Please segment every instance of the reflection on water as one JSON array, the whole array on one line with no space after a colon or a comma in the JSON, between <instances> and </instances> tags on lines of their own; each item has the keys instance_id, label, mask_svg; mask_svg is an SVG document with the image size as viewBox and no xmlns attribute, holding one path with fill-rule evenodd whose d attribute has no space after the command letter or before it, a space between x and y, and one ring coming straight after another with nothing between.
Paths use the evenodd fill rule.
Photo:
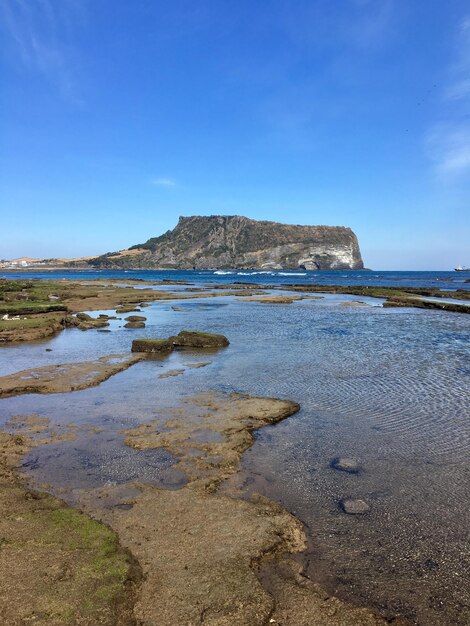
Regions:
<instances>
[{"instance_id":1,"label":"reflection on water","mask_svg":"<svg viewBox=\"0 0 470 626\"><path fill-rule=\"evenodd\" d=\"M35 473L47 465L58 467L56 487L98 484L99 480L123 481L128 477L178 486L178 477L170 477L172 459L157 451L138 452L124 447L119 430L167 415L176 398L210 388L289 398L303 405L300 413L274 427L262 428L252 449L245 454L237 482L248 493L254 489L282 502L305 522L313 540L307 568L310 576L352 601L374 605L387 615L403 614L425 625L467 624L470 619L468 585L469 557L466 545L469 523L470 320L468 316L435 311L338 306L345 296L328 296L322 300L303 300L287 306L269 305L224 299L225 307L209 306L202 299L185 308L185 313L170 308L183 302L157 303L146 309L147 327L140 331L127 331L117 319L108 334L68 330L46 344L54 351L45 353L45 344L1 348L3 372L54 362L81 360L127 350L134 336L169 336L183 327L225 333L232 343L227 350L207 358L175 352L167 360L142 362L96 387L71 394L14 397L0 402L1 416L36 413L58 420L104 427L104 432L50 449L51 459L40 458ZM355 516L342 513L338 503L344 497L364 499L372 508L366 515ZM355 459L363 469L356 475L332 469L329 462L338 455ZM168 369L185 369L181 377L159 378ZM205 368L189 368L188 362L211 361ZM37 478L54 484L54 471Z\"/></svg>"}]
</instances>

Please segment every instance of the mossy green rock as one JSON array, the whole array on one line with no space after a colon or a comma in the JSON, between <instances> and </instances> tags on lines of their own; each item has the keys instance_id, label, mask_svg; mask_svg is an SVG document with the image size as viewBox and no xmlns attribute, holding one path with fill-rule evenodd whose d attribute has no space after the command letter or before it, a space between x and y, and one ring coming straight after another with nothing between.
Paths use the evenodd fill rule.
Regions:
<instances>
[{"instance_id":1,"label":"mossy green rock","mask_svg":"<svg viewBox=\"0 0 470 626\"><path fill-rule=\"evenodd\" d=\"M111 528L68 506L63 502L47 494L29 491L19 480L10 464L24 452L21 437L12 437L0 431L0 546L0 623L13 626L31 624L54 626L82 625L87 626L114 626L132 623L133 588L139 577L139 568L130 554L120 546L117 535Z\"/></svg>"},{"instance_id":2,"label":"mossy green rock","mask_svg":"<svg viewBox=\"0 0 470 626\"><path fill-rule=\"evenodd\" d=\"M132 342L132 346L131 351L134 352L159 353L164 353L169 352L173 349L173 345L169 341L168 339L160 338L153 339L137 339Z\"/></svg>"},{"instance_id":3,"label":"mossy green rock","mask_svg":"<svg viewBox=\"0 0 470 626\"><path fill-rule=\"evenodd\" d=\"M169 341L176 347L201 348L217 348L229 346L229 340L223 335L203 332L183 330L178 335L169 337Z\"/></svg>"}]
</instances>

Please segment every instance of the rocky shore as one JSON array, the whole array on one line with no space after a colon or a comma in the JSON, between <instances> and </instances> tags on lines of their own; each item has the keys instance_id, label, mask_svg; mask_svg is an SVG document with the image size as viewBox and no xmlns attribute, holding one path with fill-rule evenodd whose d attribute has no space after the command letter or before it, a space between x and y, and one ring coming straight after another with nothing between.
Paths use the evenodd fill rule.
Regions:
<instances>
[{"instance_id":1,"label":"rocky shore","mask_svg":"<svg viewBox=\"0 0 470 626\"><path fill-rule=\"evenodd\" d=\"M0 500L8 504L9 515L1 519L2 533L7 550L0 550L2 616L8 624L22 624L28 619L47 624L104 624L154 626L190 624L260 626L268 623L283 626L377 625L387 623L368 609L355 608L329 595L303 575L301 563L292 557L306 549L306 537L301 523L277 504L260 497L247 502L218 489L221 483L237 471L240 457L251 444L253 430L289 417L300 408L289 401L243 395L207 392L175 404L161 433L151 422L125 432L126 444L138 449L162 447L174 453L189 482L174 492L142 484L122 485L83 492L79 513L51 496L28 489L13 470L29 446L60 441L64 434L50 429L47 420L17 419L17 435L0 434L2 474ZM41 567L30 568L30 562L40 558ZM130 488L137 494L129 497Z\"/></svg>"},{"instance_id":2,"label":"rocky shore","mask_svg":"<svg viewBox=\"0 0 470 626\"><path fill-rule=\"evenodd\" d=\"M164 449L178 459L175 468L185 475L188 483L176 490L159 489L146 484L135 483L84 491L80 499L80 513L50 495L30 490L15 471L23 455L33 446L70 441L77 435L77 426L52 427L47 417L18 415L7 424L11 433L0 433L0 499L10 513L1 520L3 548L0 552L0 571L4 572L0 586L2 619L8 624L22 624L29 619L36 623L61 624L137 624L144 626L193 624L259 626L269 623L290 626L321 624L336 626L344 624L378 625L386 622L370 611L356 608L329 596L303 575L300 561L290 558L306 549L306 536L301 523L280 506L259 496L248 502L225 490L222 494L219 486L237 471L242 453L253 444L253 430L281 421L297 412L300 405L290 401L208 391L175 403L163 424L150 421L122 432L125 444L139 450ZM69 364L26 371L0 379L1 394L66 392L94 385L145 357L144 351L133 355L113 355L91 362ZM163 341L178 349L211 350L229 345L222 335L184 331ZM40 559L41 567L29 568L30 560ZM71 557L78 549L80 559Z\"/></svg>"},{"instance_id":3,"label":"rocky shore","mask_svg":"<svg viewBox=\"0 0 470 626\"><path fill-rule=\"evenodd\" d=\"M292 401L207 390L191 397L176 399L164 420L151 420L121 432L124 445L138 450L164 449L176 458L175 468L186 476L187 484L173 491L133 482L80 492L78 511L49 495L29 488L16 471L24 454L34 446L68 441L76 435L76 428L52 429L46 418L19 416L8 424L9 432L0 433L0 502L9 513L0 522L0 619L13 626L28 623L136 626L229 625L319 626L374 625L389 623L367 608L358 608L328 594L305 575L301 556L307 545L307 535L300 521L279 505L258 495L244 501L226 482L238 472L241 455L253 444L253 432L295 415L300 406ZM284 290L305 293L280 295L258 294L259 286L233 285L228 287L172 292L97 283L51 283L14 285L4 281L0 309L23 320L60 319L59 329L69 325L103 329L111 317L102 315L95 318L80 312L113 308L120 316L153 301L221 296L244 296L242 301L276 305L291 304L300 299L322 297L317 293L348 293L359 296L385 297L398 306L409 306L422 292L371 288L336 288L288 286ZM93 386L147 358L168 357L173 350L213 351L230 346L224 335L184 330L169 337L133 340L132 353L111 355L95 360L28 369L0 378L0 398L25 393L65 393ZM368 515L369 503L359 498L344 498L337 505L348 516ZM339 456L331 461L332 470L358 475L362 469L354 459ZM0 339L11 341L8 318L0 328ZM24 340L31 339L27 325L16 328ZM175 376L185 371L173 369L160 376ZM207 365L205 361L187 365L195 368ZM395 619L394 625L405 624L405 620ZM31 569L30 562L41 564Z\"/></svg>"},{"instance_id":4,"label":"rocky shore","mask_svg":"<svg viewBox=\"0 0 470 626\"><path fill-rule=\"evenodd\" d=\"M257 302L267 304L290 304L296 300L308 298L313 299L320 298L322 294L344 294L384 299L384 307L407 307L435 309L466 314L470 313L470 292L463 290L453 292L434 289L375 287L348 287L321 285L271 285L260 287L254 284L212 285L205 287L193 287L174 280L180 291L157 290L154 286L169 286L172 281L128 281L129 285L124 286L116 281L24 281L0 280L0 343L7 343L43 339L53 335L68 327L76 327L82 330L105 328L111 319L104 315L95 318L83 312L114 309L117 316L133 312L141 312L141 308L152 302L201 298L242 296L248 302ZM145 328L145 320L142 315L126 318L127 328ZM299 295L273 295L268 293L273 290L295 292ZM344 304L344 306L357 306L365 303L358 302Z\"/></svg>"}]
</instances>

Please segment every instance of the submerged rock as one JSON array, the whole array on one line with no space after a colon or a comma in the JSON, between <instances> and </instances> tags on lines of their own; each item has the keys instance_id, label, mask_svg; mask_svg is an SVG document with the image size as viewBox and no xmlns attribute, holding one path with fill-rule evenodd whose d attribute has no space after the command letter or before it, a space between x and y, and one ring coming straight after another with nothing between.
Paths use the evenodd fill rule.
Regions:
<instances>
[{"instance_id":1,"label":"submerged rock","mask_svg":"<svg viewBox=\"0 0 470 626\"><path fill-rule=\"evenodd\" d=\"M141 321L130 321L132 322L127 322L124 326L124 328L145 328L145 323Z\"/></svg>"},{"instance_id":2,"label":"submerged rock","mask_svg":"<svg viewBox=\"0 0 470 626\"><path fill-rule=\"evenodd\" d=\"M351 515L360 515L368 513L370 510L370 506L366 501L362 499L345 498L339 501L340 507L344 513Z\"/></svg>"},{"instance_id":3,"label":"submerged rock","mask_svg":"<svg viewBox=\"0 0 470 626\"><path fill-rule=\"evenodd\" d=\"M343 471L349 473L354 474L358 474L361 468L358 462L352 458L344 457L336 457L330 462L330 467L339 471Z\"/></svg>"},{"instance_id":4,"label":"submerged rock","mask_svg":"<svg viewBox=\"0 0 470 626\"><path fill-rule=\"evenodd\" d=\"M207 348L214 348L225 347L229 345L229 340L223 335L203 332L182 330L178 335L169 337L168 341L172 343L176 347Z\"/></svg>"},{"instance_id":5,"label":"submerged rock","mask_svg":"<svg viewBox=\"0 0 470 626\"><path fill-rule=\"evenodd\" d=\"M178 376L184 373L185 369L172 369L159 375L159 378L165 378Z\"/></svg>"}]
</instances>

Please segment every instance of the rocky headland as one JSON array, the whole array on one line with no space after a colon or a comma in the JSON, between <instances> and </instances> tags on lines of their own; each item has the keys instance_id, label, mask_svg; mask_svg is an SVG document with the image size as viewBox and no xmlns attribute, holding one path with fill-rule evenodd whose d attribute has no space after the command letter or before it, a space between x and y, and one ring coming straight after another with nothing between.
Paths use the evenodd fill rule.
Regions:
<instances>
[{"instance_id":1,"label":"rocky headland","mask_svg":"<svg viewBox=\"0 0 470 626\"><path fill-rule=\"evenodd\" d=\"M160 236L152 238L144 243L133 246L127 250L103 255L88 261L90 266L104 268L172 269L219 269L230 268L327 270L332 269L364 269L357 237L350 228L339 226L310 226L290 225L269 221L257 221L241 216L215 216L181 217L176 227Z\"/></svg>"}]
</instances>

